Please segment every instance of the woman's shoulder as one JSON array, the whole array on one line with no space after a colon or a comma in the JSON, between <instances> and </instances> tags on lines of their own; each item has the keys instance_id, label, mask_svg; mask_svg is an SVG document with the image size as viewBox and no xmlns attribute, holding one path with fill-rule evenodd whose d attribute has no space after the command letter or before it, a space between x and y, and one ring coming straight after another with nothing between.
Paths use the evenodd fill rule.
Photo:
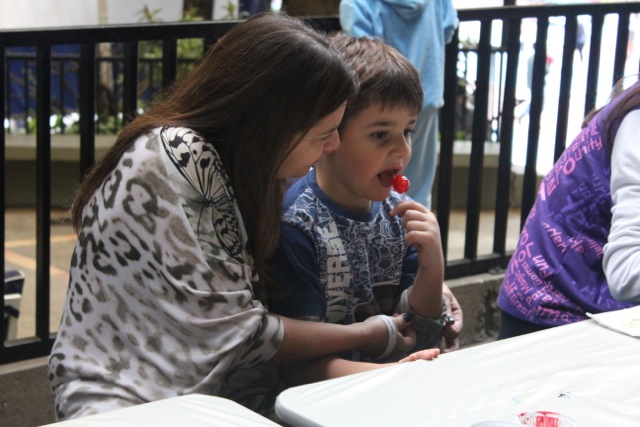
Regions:
<instances>
[{"instance_id":1,"label":"woman's shoulder","mask_svg":"<svg viewBox=\"0 0 640 427\"><path fill-rule=\"evenodd\" d=\"M216 179L218 183L226 187L230 187L228 177L215 147L197 132L191 129L182 127L161 127L152 131L158 138L166 159L170 161L174 168L198 190L204 195L210 195L211 190L212 178Z\"/></svg>"},{"instance_id":2,"label":"woman's shoulder","mask_svg":"<svg viewBox=\"0 0 640 427\"><path fill-rule=\"evenodd\" d=\"M173 127L166 126L158 128L152 129L149 135L157 136L161 141L166 151L175 151L183 153L189 153L196 156L202 155L207 153L211 153L217 155L216 151L212 145L201 135L196 131L192 129L184 127Z\"/></svg>"}]
</instances>

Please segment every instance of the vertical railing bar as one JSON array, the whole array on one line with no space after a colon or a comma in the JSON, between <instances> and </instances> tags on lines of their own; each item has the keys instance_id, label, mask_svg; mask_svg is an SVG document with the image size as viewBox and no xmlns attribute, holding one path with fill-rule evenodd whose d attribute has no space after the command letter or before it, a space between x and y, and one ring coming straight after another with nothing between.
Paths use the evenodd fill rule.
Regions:
<instances>
[{"instance_id":1,"label":"vertical railing bar","mask_svg":"<svg viewBox=\"0 0 640 427\"><path fill-rule=\"evenodd\" d=\"M441 233L442 247L446 263L450 223L451 199L451 187L453 160L453 149L455 138L455 121L457 86L457 76L456 69L459 46L458 31L456 31L451 41L446 47L444 104L440 112L440 133L441 137L439 158L437 198L437 216Z\"/></svg>"},{"instance_id":2,"label":"vertical railing bar","mask_svg":"<svg viewBox=\"0 0 640 427\"><path fill-rule=\"evenodd\" d=\"M64 78L65 74L64 67L64 59L58 57L57 62L54 57L52 60L58 63L59 79L58 77L59 100L59 113L61 117L64 117L64 103L65 99L64 94L65 90L64 89ZM62 133L64 133L64 126L62 126Z\"/></svg>"},{"instance_id":3,"label":"vertical railing bar","mask_svg":"<svg viewBox=\"0 0 640 427\"><path fill-rule=\"evenodd\" d=\"M79 72L79 107L81 112L79 121L80 129L80 180L85 174L92 167L95 161L95 130L96 126L95 122L96 108L96 68L96 47L95 42L88 42L81 45Z\"/></svg>"},{"instance_id":4,"label":"vertical railing bar","mask_svg":"<svg viewBox=\"0 0 640 427\"><path fill-rule=\"evenodd\" d=\"M5 51L3 51L3 67L2 74L4 77L2 81L4 93L2 100L3 104L2 117L10 120L13 116L12 111L10 99L10 79L11 59L8 59ZM9 125L8 133L11 133L11 128Z\"/></svg>"},{"instance_id":5,"label":"vertical railing bar","mask_svg":"<svg viewBox=\"0 0 640 427\"><path fill-rule=\"evenodd\" d=\"M630 17L628 13L618 15L618 25L613 73L613 78L612 85L613 87L620 78L624 77L628 43L629 39L629 27Z\"/></svg>"},{"instance_id":6,"label":"vertical railing bar","mask_svg":"<svg viewBox=\"0 0 640 427\"><path fill-rule=\"evenodd\" d=\"M500 149L498 163L497 197L495 203L494 243L493 248L494 253L504 254L506 250L506 243L509 213L509 195L511 191L511 162L513 142L514 111L515 105L517 76L519 60L521 19L512 19L504 23L507 34L507 64L502 111L502 118L499 136Z\"/></svg>"},{"instance_id":7,"label":"vertical railing bar","mask_svg":"<svg viewBox=\"0 0 640 427\"><path fill-rule=\"evenodd\" d=\"M145 90L148 94L150 100L154 99L153 98L154 94L152 90L154 86L155 78L155 68L156 62L153 60L144 61L143 63L141 60L141 67L143 71L142 78L144 82L144 73L148 74L148 82L147 86ZM162 76L160 78L162 81Z\"/></svg>"},{"instance_id":8,"label":"vertical railing bar","mask_svg":"<svg viewBox=\"0 0 640 427\"><path fill-rule=\"evenodd\" d=\"M163 48L162 61L162 87L165 88L175 80L177 73L177 39L173 37L166 37L162 43Z\"/></svg>"},{"instance_id":9,"label":"vertical railing bar","mask_svg":"<svg viewBox=\"0 0 640 427\"><path fill-rule=\"evenodd\" d=\"M558 113L556 128L556 137L555 141L553 163L560 157L566 146L567 133L573 72L573 65L576 47L576 43L578 24L576 14L570 16L566 16L563 52L561 74L558 103Z\"/></svg>"},{"instance_id":10,"label":"vertical railing bar","mask_svg":"<svg viewBox=\"0 0 640 427\"><path fill-rule=\"evenodd\" d=\"M23 71L23 75L25 80L23 92L25 107L24 120L25 118L25 129L27 134L31 133L28 124L28 120L30 113L30 95L29 91L30 87L30 77L29 60L25 59L23 63L24 64Z\"/></svg>"},{"instance_id":11,"label":"vertical railing bar","mask_svg":"<svg viewBox=\"0 0 640 427\"><path fill-rule=\"evenodd\" d=\"M2 256L2 262L0 266L0 271L4 279L5 267L5 240L6 236L5 229L6 212L5 193L6 172L5 162L6 136L4 126L4 119L6 117L6 105L11 101L7 102L9 92L6 82L8 80L6 70L8 70L8 65L6 60L4 44L0 44L0 51L3 57L2 64L0 68L0 102L0 114L3 124L0 134L0 164L3 165L0 175L0 207L1 211L0 220L0 241L2 244L0 248L0 253ZM4 281L3 283L0 301L0 312L4 318L4 311L5 307L4 298ZM4 321L0 321L0 337L4 337L6 333ZM5 344L4 339L0 339L0 355L4 356L5 350Z\"/></svg>"},{"instance_id":12,"label":"vertical railing bar","mask_svg":"<svg viewBox=\"0 0 640 427\"><path fill-rule=\"evenodd\" d=\"M116 101L124 97L123 82L115 81L113 86L113 90L114 94L113 96ZM114 111L112 133L117 134L121 128L121 124L118 120L118 112ZM117 61L113 58L111 58L110 61L112 63L112 67L117 70L118 69L117 65ZM122 71L120 72L124 73L124 66ZM121 114L125 115L121 111ZM124 121L124 116L122 120Z\"/></svg>"},{"instance_id":13,"label":"vertical railing bar","mask_svg":"<svg viewBox=\"0 0 640 427\"><path fill-rule=\"evenodd\" d=\"M547 55L546 48L548 28L548 16L543 16L538 18L537 23L537 29L531 91L531 103L529 117L530 119L528 131L526 161L523 182L521 214L521 226L522 226L533 204L536 192L535 190L537 181L537 157L541 115L544 102L544 92Z\"/></svg>"},{"instance_id":14,"label":"vertical railing bar","mask_svg":"<svg viewBox=\"0 0 640 427\"><path fill-rule=\"evenodd\" d=\"M477 258L478 239L481 205L484 150L486 139L488 103L491 51L491 34L492 20L482 20L480 28L480 36L478 46L478 66L473 121L473 128L469 170L467 202L467 210L464 257L473 260Z\"/></svg>"},{"instance_id":15,"label":"vertical railing bar","mask_svg":"<svg viewBox=\"0 0 640 427\"><path fill-rule=\"evenodd\" d=\"M37 170L36 175L36 335L42 340L48 339L49 333L50 293L50 262L51 192L51 144L50 123L49 119L51 115L51 77L52 69L50 45L39 45L37 48L36 63L36 166Z\"/></svg>"},{"instance_id":16,"label":"vertical railing bar","mask_svg":"<svg viewBox=\"0 0 640 427\"><path fill-rule=\"evenodd\" d=\"M596 105L598 78L599 70L602 33L604 17L601 13L596 15L592 15L592 31L590 43L589 60L587 79L585 94L585 101L584 114L587 115Z\"/></svg>"},{"instance_id":17,"label":"vertical railing bar","mask_svg":"<svg viewBox=\"0 0 640 427\"><path fill-rule=\"evenodd\" d=\"M138 65L138 41L130 41L125 43L124 42L123 81L123 123L127 123L137 116Z\"/></svg>"}]
</instances>

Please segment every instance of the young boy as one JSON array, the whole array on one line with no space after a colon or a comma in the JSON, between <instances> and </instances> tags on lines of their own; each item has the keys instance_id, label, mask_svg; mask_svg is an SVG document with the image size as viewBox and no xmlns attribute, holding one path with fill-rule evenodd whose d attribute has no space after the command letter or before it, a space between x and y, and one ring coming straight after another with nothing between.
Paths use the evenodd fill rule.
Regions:
<instances>
[{"instance_id":1,"label":"young boy","mask_svg":"<svg viewBox=\"0 0 640 427\"><path fill-rule=\"evenodd\" d=\"M270 311L295 318L345 324L362 321L376 314L410 313L417 336L417 350L439 346L447 312L443 302L444 260L436 217L422 205L412 200L403 201L403 196L392 190L392 179L403 172L411 157L411 134L422 106L422 90L417 72L407 59L382 41L339 34L332 40L356 71L360 84L359 92L348 100L344 117L339 129L341 144L338 149L322 157L308 174L290 187L285 196L280 243L272 259L271 279L282 287L283 297L272 297L269 302ZM362 360L357 353L319 360L314 366L306 365L303 373L297 371L295 383L322 379L362 370L344 360Z\"/></svg>"}]
</instances>

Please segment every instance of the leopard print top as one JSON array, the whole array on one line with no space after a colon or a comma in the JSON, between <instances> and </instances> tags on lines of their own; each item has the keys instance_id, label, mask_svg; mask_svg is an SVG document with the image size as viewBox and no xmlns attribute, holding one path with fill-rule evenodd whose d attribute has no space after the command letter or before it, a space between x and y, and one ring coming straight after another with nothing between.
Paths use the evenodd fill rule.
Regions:
<instances>
[{"instance_id":1,"label":"leopard print top","mask_svg":"<svg viewBox=\"0 0 640 427\"><path fill-rule=\"evenodd\" d=\"M159 128L138 139L126 153L84 210L84 216L71 262L70 279L64 311L49 362L49 376L55 399L55 412L58 420L83 416L188 393L204 393L230 398L260 413L265 413L272 409L277 373L263 363L272 357L282 342L284 331L281 320L267 311L254 295L252 284L256 279L250 256L245 252L246 235L228 178L215 150L194 131L183 128Z\"/></svg>"}]
</instances>

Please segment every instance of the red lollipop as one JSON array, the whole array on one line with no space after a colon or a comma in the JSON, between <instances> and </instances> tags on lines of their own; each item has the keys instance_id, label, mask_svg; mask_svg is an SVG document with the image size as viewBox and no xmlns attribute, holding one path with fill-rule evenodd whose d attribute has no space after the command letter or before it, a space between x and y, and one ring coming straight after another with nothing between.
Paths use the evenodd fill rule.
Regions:
<instances>
[{"instance_id":1,"label":"red lollipop","mask_svg":"<svg viewBox=\"0 0 640 427\"><path fill-rule=\"evenodd\" d=\"M395 191L401 194L405 193L409 190L410 186L410 182L408 178L404 176L400 175L396 175L393 180L392 184Z\"/></svg>"}]
</instances>

